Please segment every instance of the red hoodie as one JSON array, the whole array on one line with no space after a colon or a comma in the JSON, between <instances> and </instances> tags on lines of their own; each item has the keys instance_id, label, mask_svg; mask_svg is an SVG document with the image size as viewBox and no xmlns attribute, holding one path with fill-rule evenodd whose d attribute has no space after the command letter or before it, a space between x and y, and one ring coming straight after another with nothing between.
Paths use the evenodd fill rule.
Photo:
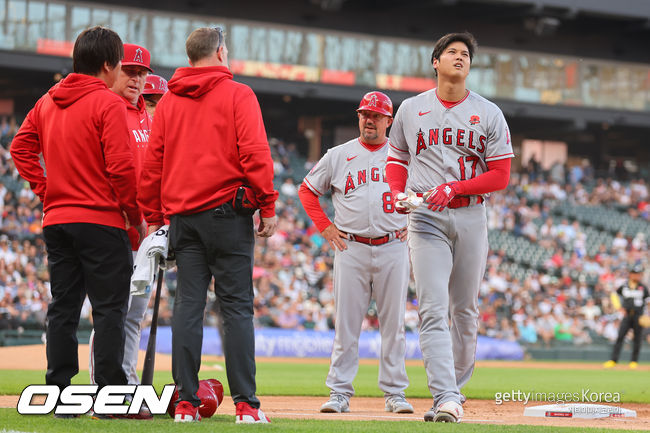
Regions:
<instances>
[{"instance_id":1,"label":"red hoodie","mask_svg":"<svg viewBox=\"0 0 650 433\"><path fill-rule=\"evenodd\" d=\"M151 115L146 111L144 98L140 95L135 107L131 102L124 98L123 99L127 108L127 123L130 139L130 148L133 153L136 176L136 183L139 180L145 153L148 146L149 137L152 121ZM132 246L133 251L137 251L139 247L139 235L135 227L131 226L127 232Z\"/></svg>"},{"instance_id":2,"label":"red hoodie","mask_svg":"<svg viewBox=\"0 0 650 433\"><path fill-rule=\"evenodd\" d=\"M130 102L123 98L127 109L127 122L130 138L130 146L134 156L134 162L136 173L136 182L139 180L145 153L148 146L150 130L151 130L152 118L146 110L143 96L141 95L138 100L136 107Z\"/></svg>"},{"instance_id":3,"label":"red hoodie","mask_svg":"<svg viewBox=\"0 0 650 433\"><path fill-rule=\"evenodd\" d=\"M138 225L140 212L136 203L135 180L135 171L126 122L126 108L122 98L111 91L101 79L87 75L72 73L48 91L29 113L12 142L10 151L16 167L23 178L30 182L30 186L43 202L44 214L43 226L66 223L91 223L126 228L122 210L126 212L131 224ZM38 157L42 152L45 165L45 173Z\"/></svg>"},{"instance_id":4,"label":"red hoodie","mask_svg":"<svg viewBox=\"0 0 650 433\"><path fill-rule=\"evenodd\" d=\"M273 188L273 164L259 105L256 96L248 86L232 80L232 73L224 66L213 67L190 67L178 68L169 83L169 91L162 98L157 106L148 148L146 153L140 180L138 198L148 224L163 224L162 208L166 209L166 215L191 214L213 208L232 199L239 185L249 185L253 190L263 217L275 216L275 204L278 194Z\"/></svg>"}]
</instances>

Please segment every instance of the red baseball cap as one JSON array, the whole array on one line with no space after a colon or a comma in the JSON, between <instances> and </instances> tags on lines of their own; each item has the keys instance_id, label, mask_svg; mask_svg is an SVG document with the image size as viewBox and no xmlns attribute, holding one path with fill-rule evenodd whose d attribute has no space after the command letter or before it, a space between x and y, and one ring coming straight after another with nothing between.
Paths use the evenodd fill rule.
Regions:
<instances>
[{"instance_id":1,"label":"red baseball cap","mask_svg":"<svg viewBox=\"0 0 650 433\"><path fill-rule=\"evenodd\" d=\"M150 65L150 52L145 48L134 44L130 44L126 43L128 44L124 44L124 56L122 60L122 65L130 65L141 66L153 73L153 71Z\"/></svg>"},{"instance_id":2,"label":"red baseball cap","mask_svg":"<svg viewBox=\"0 0 650 433\"><path fill-rule=\"evenodd\" d=\"M154 94L158 94L162 95L168 91L168 86L167 82L164 78L157 75L150 74L146 78L145 86L143 91L143 95Z\"/></svg>"}]
</instances>

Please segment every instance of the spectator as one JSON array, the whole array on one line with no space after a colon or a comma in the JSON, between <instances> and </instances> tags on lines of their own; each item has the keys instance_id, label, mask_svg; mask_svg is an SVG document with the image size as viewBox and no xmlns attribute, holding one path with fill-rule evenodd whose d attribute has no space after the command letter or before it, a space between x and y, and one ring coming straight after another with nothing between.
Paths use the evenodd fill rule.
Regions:
<instances>
[{"instance_id":1,"label":"spectator","mask_svg":"<svg viewBox=\"0 0 650 433\"><path fill-rule=\"evenodd\" d=\"M524 324L520 324L519 327L520 341L525 344L534 344L538 342L537 332L534 321L530 316L525 320Z\"/></svg>"},{"instance_id":2,"label":"spectator","mask_svg":"<svg viewBox=\"0 0 650 433\"><path fill-rule=\"evenodd\" d=\"M297 197L298 190L292 178L288 177L283 183L280 189L280 194L281 192L284 196L293 198Z\"/></svg>"}]
</instances>

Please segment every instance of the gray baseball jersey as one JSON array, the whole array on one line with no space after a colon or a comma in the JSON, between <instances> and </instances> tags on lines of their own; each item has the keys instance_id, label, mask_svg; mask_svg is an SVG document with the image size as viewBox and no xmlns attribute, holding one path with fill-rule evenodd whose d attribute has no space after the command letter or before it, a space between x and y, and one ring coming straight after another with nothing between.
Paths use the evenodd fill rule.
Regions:
<instances>
[{"instance_id":1,"label":"gray baseball jersey","mask_svg":"<svg viewBox=\"0 0 650 433\"><path fill-rule=\"evenodd\" d=\"M391 193L384 177L388 143L381 146L370 147L355 139L329 150L305 178L304 184L319 196L331 189L335 213L334 223L341 231L369 238L378 238L390 234L390 241L379 245L369 245L354 241L347 241L348 250L336 251L334 260L335 318L335 335L330 368L326 382L332 394L342 394L348 399L355 393L352 383L358 369L358 341L363 321L372 296L376 300L381 333L381 355L379 371L379 387L387 395L404 395L404 390L409 384L404 361L406 347L404 320L406 296L409 278L409 268L407 244L394 238L394 232L406 226L406 216L394 212Z\"/></svg>"},{"instance_id":2,"label":"gray baseball jersey","mask_svg":"<svg viewBox=\"0 0 650 433\"><path fill-rule=\"evenodd\" d=\"M406 216L394 212L390 190L385 180L385 167L388 148L387 144L376 149L372 149L357 138L329 150L305 178L305 183L313 192L319 196L331 189L335 214L334 223L342 231L367 237L379 237L404 227L407 221Z\"/></svg>"},{"instance_id":3,"label":"gray baseball jersey","mask_svg":"<svg viewBox=\"0 0 650 433\"><path fill-rule=\"evenodd\" d=\"M397 112L391 132L389 156L407 163L409 171L407 186L417 192L424 192L435 186L452 181L460 181L473 178L487 171L487 162L514 156L508 126L500 109L493 103L473 92L469 92L466 97L451 108L446 108L438 98L434 88L404 101Z\"/></svg>"},{"instance_id":4,"label":"gray baseball jersey","mask_svg":"<svg viewBox=\"0 0 650 433\"><path fill-rule=\"evenodd\" d=\"M421 319L420 328L420 344L428 377L428 383L436 407L448 401L460 402L460 390L469 380L474 368L476 340L478 325L478 292L484 273L488 249L486 215L484 206L478 197L472 196L468 206L433 212L423 205L409 215L409 244ZM389 161L409 168L407 186L416 192L424 192L443 183L471 179L487 171L487 162L514 157L507 124L501 111L496 105L470 90L465 98L448 107L438 97L435 88L403 101L397 113L391 131L389 156L399 162Z\"/></svg>"}]
</instances>

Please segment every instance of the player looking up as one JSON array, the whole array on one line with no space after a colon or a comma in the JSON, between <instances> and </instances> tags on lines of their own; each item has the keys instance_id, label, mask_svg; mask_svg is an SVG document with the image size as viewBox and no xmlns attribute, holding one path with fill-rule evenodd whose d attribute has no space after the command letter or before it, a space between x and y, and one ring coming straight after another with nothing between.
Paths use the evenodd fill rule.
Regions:
<instances>
[{"instance_id":1,"label":"player looking up","mask_svg":"<svg viewBox=\"0 0 650 433\"><path fill-rule=\"evenodd\" d=\"M409 212L409 247L419 305L420 322L420 344L434 405L424 416L425 421L460 422L463 414L460 390L469 380L474 368L478 318L478 292L485 270L488 248L486 213L484 205L484 195L505 188L509 182L510 159L514 156L508 127L500 109L494 104L467 88L465 83L476 48L476 41L470 33L450 33L437 40L432 55L432 63L438 79L437 87L405 100L397 112L391 133L386 173L397 209ZM425 206L418 206L404 193L406 187L425 198Z\"/></svg>"},{"instance_id":2,"label":"player looking up","mask_svg":"<svg viewBox=\"0 0 650 433\"><path fill-rule=\"evenodd\" d=\"M384 171L388 145L386 130L392 124L392 101L382 92L370 92L364 96L357 110L360 136L329 150L305 178L299 190L299 196L305 210L334 251L335 337L329 373L326 382L331 391L330 398L321 408L321 412L349 412L349 400L354 394L352 383L358 369L358 344L362 323L372 298L376 300L381 336L381 354L379 370L379 387L384 393L387 412L412 413L414 408L405 400L404 391L409 383L405 368L405 329L404 320L406 296L409 278L409 267L406 243L406 217L395 213L392 197L384 178ZM331 189L335 212L334 223L329 220L320 206L318 197Z\"/></svg>"}]
</instances>

